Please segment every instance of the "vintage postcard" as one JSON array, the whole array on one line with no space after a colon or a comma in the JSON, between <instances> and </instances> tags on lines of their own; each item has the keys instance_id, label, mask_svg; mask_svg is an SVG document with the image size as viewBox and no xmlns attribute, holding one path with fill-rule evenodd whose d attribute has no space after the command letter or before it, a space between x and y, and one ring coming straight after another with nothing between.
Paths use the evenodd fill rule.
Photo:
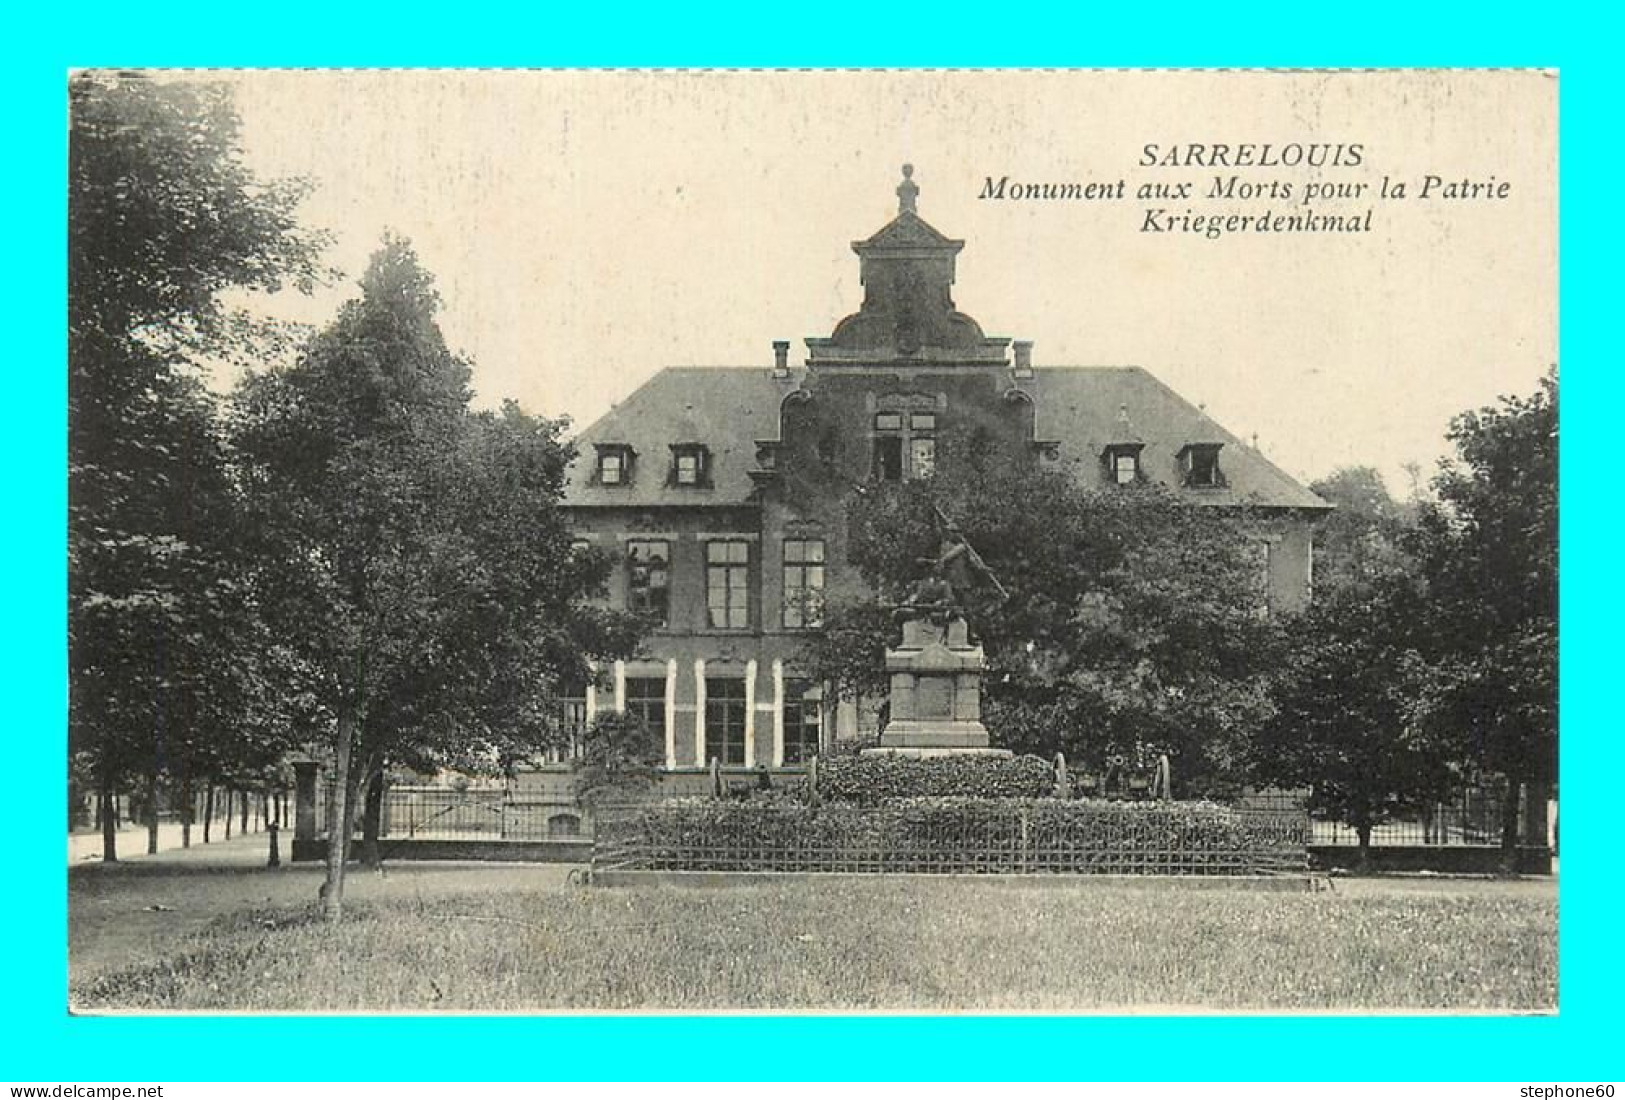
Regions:
<instances>
[{"instance_id":1,"label":"vintage postcard","mask_svg":"<svg viewBox=\"0 0 1625 1100\"><path fill-rule=\"evenodd\" d=\"M1557 73L1552 71L152 71L70 75L70 1004L80 1012L1551 1012L1557 1011L1556 571Z\"/></svg>"}]
</instances>

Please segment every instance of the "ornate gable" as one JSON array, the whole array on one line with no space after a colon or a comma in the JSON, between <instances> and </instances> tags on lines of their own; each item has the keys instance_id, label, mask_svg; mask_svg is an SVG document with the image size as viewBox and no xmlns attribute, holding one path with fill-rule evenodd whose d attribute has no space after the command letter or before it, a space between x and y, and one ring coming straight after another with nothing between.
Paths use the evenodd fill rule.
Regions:
<instances>
[{"instance_id":1,"label":"ornate gable","mask_svg":"<svg viewBox=\"0 0 1625 1100\"><path fill-rule=\"evenodd\" d=\"M851 245L860 258L860 277L865 293L860 311L842 320L828 339L809 338L810 365L839 362L870 363L902 359L934 364L1003 363L1009 340L987 338L978 322L957 310L951 296L956 257L965 242L947 237L920 218L915 207L919 188L912 180L913 166L903 165L903 182L898 186L899 214L869 238Z\"/></svg>"}]
</instances>

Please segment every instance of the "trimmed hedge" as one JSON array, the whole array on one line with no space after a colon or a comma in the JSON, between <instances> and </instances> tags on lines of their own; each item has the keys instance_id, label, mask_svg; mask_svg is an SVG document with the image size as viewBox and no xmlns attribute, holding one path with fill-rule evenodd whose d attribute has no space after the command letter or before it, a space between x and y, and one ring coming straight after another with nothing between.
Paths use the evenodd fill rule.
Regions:
<instances>
[{"instance_id":1,"label":"trimmed hedge","mask_svg":"<svg viewBox=\"0 0 1625 1100\"><path fill-rule=\"evenodd\" d=\"M828 803L814 807L779 798L739 802L671 799L614 824L600 823L595 864L626 869L712 871L843 871L974 873L1258 874L1301 871L1307 868L1308 817L1300 813L1234 809L1210 803L1133 803L1048 799L988 799L948 797L895 799L872 805Z\"/></svg>"},{"instance_id":2,"label":"trimmed hedge","mask_svg":"<svg viewBox=\"0 0 1625 1100\"><path fill-rule=\"evenodd\" d=\"M914 758L899 755L879 754L821 759L817 767L818 795L825 800L871 804L887 798L958 796L976 798L1043 798L1054 794L1055 772L1052 763L1036 756L1003 757L972 755Z\"/></svg>"}]
</instances>

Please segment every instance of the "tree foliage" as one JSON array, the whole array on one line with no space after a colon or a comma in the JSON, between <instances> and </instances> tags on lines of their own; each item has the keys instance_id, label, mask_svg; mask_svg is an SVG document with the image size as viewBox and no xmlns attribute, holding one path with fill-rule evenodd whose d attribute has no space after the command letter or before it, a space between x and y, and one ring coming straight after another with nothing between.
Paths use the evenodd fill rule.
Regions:
<instances>
[{"instance_id":1,"label":"tree foliage","mask_svg":"<svg viewBox=\"0 0 1625 1100\"><path fill-rule=\"evenodd\" d=\"M571 451L560 439L562 424L526 416L511 404L495 415L469 412L468 365L448 350L436 322L438 295L407 241L391 237L373 258L355 298L290 367L249 377L236 396L236 446L257 532L268 614L314 676L320 705L332 715L339 787L326 895L331 916L341 911L343 856L358 791L389 767L494 767L547 746L563 735L551 704L558 683L585 678L587 659L626 656L636 639L629 619L581 604L604 580L605 561L576 552L556 505Z\"/></svg>"},{"instance_id":2,"label":"tree foliage","mask_svg":"<svg viewBox=\"0 0 1625 1100\"><path fill-rule=\"evenodd\" d=\"M578 797L590 804L637 797L655 785L664 756L664 742L658 732L649 728L637 714L617 711L608 711L598 714L584 735L581 753L572 762Z\"/></svg>"},{"instance_id":3,"label":"tree foliage","mask_svg":"<svg viewBox=\"0 0 1625 1100\"><path fill-rule=\"evenodd\" d=\"M88 72L70 82L69 188L69 274L70 338L101 354L133 359L137 347L163 363L194 354L217 355L246 333L242 317L223 306L222 292L238 287L272 291L291 285L309 290L325 273L318 263L322 239L300 227L295 213L310 184L301 180L260 180L243 164L239 146L239 122L227 87L206 82L167 81L134 74Z\"/></svg>"},{"instance_id":4,"label":"tree foliage","mask_svg":"<svg viewBox=\"0 0 1625 1100\"><path fill-rule=\"evenodd\" d=\"M288 281L307 286L317 277L320 240L299 230L293 218L303 185L258 180L240 163L236 118L227 92L218 86L88 72L70 83L69 189L69 533L70 749L89 762L104 797L132 775L212 776L228 765L252 766L276 751L273 742L243 735L244 700L252 696L260 644L234 569L235 497L226 472L213 399L190 370L201 359L241 350L251 330L222 305L222 292L234 288L276 289ZM116 856L110 821L103 856Z\"/></svg>"},{"instance_id":5,"label":"tree foliage","mask_svg":"<svg viewBox=\"0 0 1625 1100\"><path fill-rule=\"evenodd\" d=\"M939 549L938 507L956 523L1010 593L1007 601L985 584L956 592L989 658L983 691L983 716L998 745L1047 757L1060 750L1081 767L1105 767L1111 760L1138 766L1169 752L1186 788L1239 775L1249 733L1271 708L1267 671L1279 645L1276 625L1260 612L1264 596L1256 553L1259 519L1247 510L1195 506L1154 485L1085 488L1070 473L989 449L956 449L944 442L933 478L869 485L849 503L849 556L884 602L899 602ZM833 608L808 650L812 665L849 695L879 687L860 670L878 671L891 629L872 604Z\"/></svg>"},{"instance_id":6,"label":"tree foliage","mask_svg":"<svg viewBox=\"0 0 1625 1100\"><path fill-rule=\"evenodd\" d=\"M1317 530L1315 603L1293 625L1277 684L1278 713L1261 730L1254 767L1259 781L1311 789L1311 807L1354 827L1365 859L1374 827L1440 797L1452 776L1445 747L1416 718L1415 697L1424 676L1430 626L1425 613L1426 587L1415 560L1413 510L1394 502L1374 469L1342 469L1310 488L1339 507Z\"/></svg>"},{"instance_id":7,"label":"tree foliage","mask_svg":"<svg viewBox=\"0 0 1625 1100\"><path fill-rule=\"evenodd\" d=\"M1557 761L1557 376L1549 371L1533 395L1502 397L1500 404L1461 414L1453 420L1448 434L1457 451L1456 460L1443 463L1433 485L1440 500L1422 514L1420 547L1436 627L1433 668L1420 701L1425 717L1441 735L1453 737L1458 755L1475 771L1505 778L1508 796L1503 806L1502 845L1510 850L1517 842L1517 791L1520 783L1554 783Z\"/></svg>"}]
</instances>

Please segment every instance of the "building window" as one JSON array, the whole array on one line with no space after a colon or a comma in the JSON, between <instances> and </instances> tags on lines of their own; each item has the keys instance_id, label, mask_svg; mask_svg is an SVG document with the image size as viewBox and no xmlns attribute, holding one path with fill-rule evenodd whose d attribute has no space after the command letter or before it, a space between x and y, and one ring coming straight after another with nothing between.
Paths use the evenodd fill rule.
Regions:
<instances>
[{"instance_id":1,"label":"building window","mask_svg":"<svg viewBox=\"0 0 1625 1100\"><path fill-rule=\"evenodd\" d=\"M1272 540L1262 539L1253 542L1255 559L1257 602L1254 609L1258 618L1266 618L1272 613L1272 585L1271 581L1273 569L1274 547Z\"/></svg>"},{"instance_id":2,"label":"building window","mask_svg":"<svg viewBox=\"0 0 1625 1100\"><path fill-rule=\"evenodd\" d=\"M901 436L877 436L874 441L873 476L878 480L892 482L902 480L902 440Z\"/></svg>"},{"instance_id":3,"label":"building window","mask_svg":"<svg viewBox=\"0 0 1625 1100\"><path fill-rule=\"evenodd\" d=\"M935 436L938 415L934 412L879 412L874 417L874 448L873 475L877 480L890 481L931 477L935 468Z\"/></svg>"},{"instance_id":4,"label":"building window","mask_svg":"<svg viewBox=\"0 0 1625 1100\"><path fill-rule=\"evenodd\" d=\"M1141 478L1140 453L1144 445L1138 442L1115 442L1107 444L1102 454L1102 461L1106 478L1109 482L1119 485L1133 484Z\"/></svg>"},{"instance_id":5,"label":"building window","mask_svg":"<svg viewBox=\"0 0 1625 1100\"><path fill-rule=\"evenodd\" d=\"M634 612L650 616L660 626L667 626L669 614L669 543L664 540L630 540L627 545L628 585L628 609Z\"/></svg>"},{"instance_id":6,"label":"building window","mask_svg":"<svg viewBox=\"0 0 1625 1100\"><path fill-rule=\"evenodd\" d=\"M930 437L917 437L911 440L910 455L911 459L910 476L914 478L930 477L934 473L935 451L935 439Z\"/></svg>"},{"instance_id":7,"label":"building window","mask_svg":"<svg viewBox=\"0 0 1625 1100\"><path fill-rule=\"evenodd\" d=\"M749 627L749 589L748 584L749 544L741 540L714 540L707 543L707 601L709 626L714 629L743 630Z\"/></svg>"},{"instance_id":8,"label":"building window","mask_svg":"<svg viewBox=\"0 0 1625 1100\"><path fill-rule=\"evenodd\" d=\"M783 576L784 598L783 624L786 629L800 629L820 626L822 622L825 553L823 539L788 539L784 541Z\"/></svg>"},{"instance_id":9,"label":"building window","mask_svg":"<svg viewBox=\"0 0 1625 1100\"><path fill-rule=\"evenodd\" d=\"M745 731L746 711L745 684L743 678L706 678L706 751L709 757L717 759L724 765L743 765L745 761Z\"/></svg>"},{"instance_id":10,"label":"building window","mask_svg":"<svg viewBox=\"0 0 1625 1100\"><path fill-rule=\"evenodd\" d=\"M1219 463L1220 444L1187 444L1179 453L1186 486L1204 488L1222 487L1225 483Z\"/></svg>"},{"instance_id":11,"label":"building window","mask_svg":"<svg viewBox=\"0 0 1625 1100\"><path fill-rule=\"evenodd\" d=\"M554 709L557 736L554 744L543 755L543 763L560 763L580 756L586 730L586 684L579 683L564 686L555 700Z\"/></svg>"},{"instance_id":12,"label":"building window","mask_svg":"<svg viewBox=\"0 0 1625 1100\"><path fill-rule=\"evenodd\" d=\"M660 741L664 741L666 726L666 678L662 677L628 677L625 681L625 712L638 718L646 729L657 735Z\"/></svg>"},{"instance_id":13,"label":"building window","mask_svg":"<svg viewBox=\"0 0 1625 1100\"><path fill-rule=\"evenodd\" d=\"M672 483L680 486L699 487L709 485L709 450L701 445L685 444L673 447Z\"/></svg>"},{"instance_id":14,"label":"building window","mask_svg":"<svg viewBox=\"0 0 1625 1100\"><path fill-rule=\"evenodd\" d=\"M821 744L823 690L809 681L793 679L786 682L783 718L784 737L782 762L787 765L808 763L818 752Z\"/></svg>"},{"instance_id":15,"label":"building window","mask_svg":"<svg viewBox=\"0 0 1625 1100\"><path fill-rule=\"evenodd\" d=\"M600 484L608 486L627 484L631 481L633 455L630 447L620 444L599 444L597 448L597 461L596 478Z\"/></svg>"}]
</instances>

